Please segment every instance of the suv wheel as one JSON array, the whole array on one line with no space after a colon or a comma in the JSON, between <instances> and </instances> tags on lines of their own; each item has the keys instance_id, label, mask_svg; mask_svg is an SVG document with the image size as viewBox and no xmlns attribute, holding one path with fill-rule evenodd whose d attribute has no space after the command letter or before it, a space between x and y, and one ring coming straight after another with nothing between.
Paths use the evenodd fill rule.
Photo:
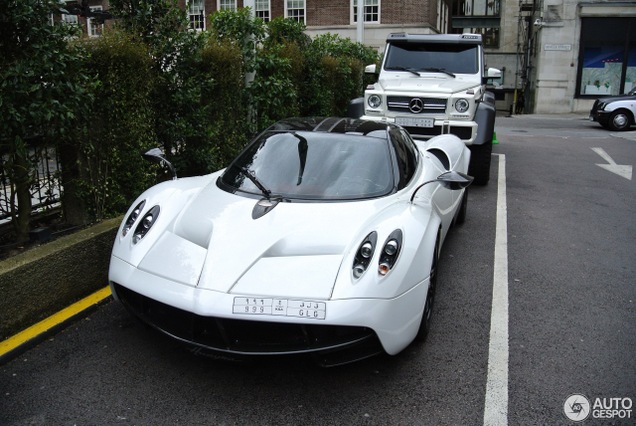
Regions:
<instances>
[{"instance_id":1,"label":"suv wheel","mask_svg":"<svg viewBox=\"0 0 636 426\"><path fill-rule=\"evenodd\" d=\"M469 148L471 152L471 157L469 167L468 174L474 177L473 183L477 185L487 185L490 177L490 171L492 147L492 140L481 145L471 145Z\"/></svg>"}]
</instances>

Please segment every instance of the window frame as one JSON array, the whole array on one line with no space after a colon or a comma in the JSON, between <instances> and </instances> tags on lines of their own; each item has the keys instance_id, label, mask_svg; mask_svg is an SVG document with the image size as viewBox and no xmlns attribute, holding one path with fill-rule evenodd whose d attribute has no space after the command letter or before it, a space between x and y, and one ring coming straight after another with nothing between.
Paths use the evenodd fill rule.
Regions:
<instances>
[{"instance_id":1,"label":"window frame","mask_svg":"<svg viewBox=\"0 0 636 426\"><path fill-rule=\"evenodd\" d=\"M293 19L299 22L306 24L307 22L307 9L306 0L285 0L285 5L284 14L285 18ZM302 20L297 18L301 15L296 15L290 16L290 10L302 10ZM291 7L290 4L292 3L302 3L302 9L297 7Z\"/></svg>"},{"instance_id":2,"label":"window frame","mask_svg":"<svg viewBox=\"0 0 636 426\"><path fill-rule=\"evenodd\" d=\"M237 0L217 0L217 11L225 10L236 11L237 11ZM230 6L229 3L233 3Z\"/></svg>"},{"instance_id":3,"label":"window frame","mask_svg":"<svg viewBox=\"0 0 636 426\"><path fill-rule=\"evenodd\" d=\"M188 24L189 29L195 31L206 31L205 6L205 0L187 0L187 4ZM200 13L192 13L192 6L195 2L200 3ZM200 17L200 26L193 26L193 17Z\"/></svg>"},{"instance_id":4,"label":"window frame","mask_svg":"<svg viewBox=\"0 0 636 426\"><path fill-rule=\"evenodd\" d=\"M95 38L103 36L104 24L100 23L94 24L94 18L87 17L86 21L87 33L89 37ZM90 12L97 11L103 11L103 7L100 5L96 6L90 6Z\"/></svg>"},{"instance_id":5,"label":"window frame","mask_svg":"<svg viewBox=\"0 0 636 426\"><path fill-rule=\"evenodd\" d=\"M381 24L381 0L364 0L364 5L363 16L365 24ZM357 25L357 4L359 0L350 0L350 19L351 25ZM367 17L371 15L376 15L378 19L374 20L368 20ZM367 9L372 8L377 7L377 11L373 12L374 11L368 12ZM368 5L371 2L377 3L376 4Z\"/></svg>"},{"instance_id":6,"label":"window frame","mask_svg":"<svg viewBox=\"0 0 636 426\"><path fill-rule=\"evenodd\" d=\"M271 1L269 0L255 0L254 5L254 15L258 18L262 19L265 23L271 21ZM259 3L263 4L267 4L266 9L262 7L261 5L259 9ZM259 12L261 12L263 16L259 16Z\"/></svg>"}]
</instances>

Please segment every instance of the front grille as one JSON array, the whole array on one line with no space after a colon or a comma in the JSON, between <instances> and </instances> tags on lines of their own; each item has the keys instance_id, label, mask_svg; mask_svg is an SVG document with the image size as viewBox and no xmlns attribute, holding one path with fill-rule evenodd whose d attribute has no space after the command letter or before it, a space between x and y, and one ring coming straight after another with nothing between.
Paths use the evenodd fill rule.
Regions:
<instances>
[{"instance_id":1,"label":"front grille","mask_svg":"<svg viewBox=\"0 0 636 426\"><path fill-rule=\"evenodd\" d=\"M387 99L388 110L402 113L409 112L407 113L428 114L441 114L445 113L447 100L446 99L398 96L388 96ZM416 112L411 110L410 106L414 100L419 100L418 105L421 109Z\"/></svg>"},{"instance_id":2,"label":"front grille","mask_svg":"<svg viewBox=\"0 0 636 426\"><path fill-rule=\"evenodd\" d=\"M276 355L347 350L359 346L367 348L374 354L381 351L376 334L371 329L364 327L342 326L314 324L303 324L281 323L200 316L151 299L118 284L114 284L114 291L126 308L143 321L171 336L185 342L211 350L240 355ZM369 356L368 352L359 359Z\"/></svg>"}]
</instances>

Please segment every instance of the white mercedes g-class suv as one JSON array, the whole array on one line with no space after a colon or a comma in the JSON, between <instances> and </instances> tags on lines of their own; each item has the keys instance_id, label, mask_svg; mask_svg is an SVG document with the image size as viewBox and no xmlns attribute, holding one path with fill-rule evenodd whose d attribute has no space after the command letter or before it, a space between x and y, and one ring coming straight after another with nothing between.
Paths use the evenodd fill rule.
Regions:
<instances>
[{"instance_id":1,"label":"white mercedes g-class suv","mask_svg":"<svg viewBox=\"0 0 636 426\"><path fill-rule=\"evenodd\" d=\"M393 33L388 36L382 64L376 83L367 87L363 98L353 100L349 110L350 115L370 120L394 122L405 128L416 139L427 139L436 135L451 133L457 136L471 149L471 160L469 172L475 179L476 184L486 185L489 180L493 133L496 112L494 95L486 90L486 79L500 77L500 70L490 69L485 76L484 67L482 36L477 34L454 34L432 35ZM375 64L366 67L366 73L376 73Z\"/></svg>"}]
</instances>

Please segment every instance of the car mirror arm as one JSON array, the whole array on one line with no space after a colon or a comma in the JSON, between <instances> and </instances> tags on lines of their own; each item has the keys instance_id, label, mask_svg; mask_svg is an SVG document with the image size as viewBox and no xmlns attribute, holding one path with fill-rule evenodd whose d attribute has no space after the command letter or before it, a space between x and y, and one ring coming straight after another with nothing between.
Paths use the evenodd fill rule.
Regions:
<instances>
[{"instance_id":1,"label":"car mirror arm","mask_svg":"<svg viewBox=\"0 0 636 426\"><path fill-rule=\"evenodd\" d=\"M158 164L163 167L167 167L170 172L173 180L177 180L177 175L175 167L167 160L163 152L160 148L152 148L146 152L142 155L145 159Z\"/></svg>"},{"instance_id":2,"label":"car mirror arm","mask_svg":"<svg viewBox=\"0 0 636 426\"><path fill-rule=\"evenodd\" d=\"M418 191L424 186L430 183L437 182L446 188L452 190L457 190L465 188L469 186L473 182L473 177L461 172L453 171L448 171L443 173L433 180L427 181L421 184L414 190L409 202L413 203L415 197Z\"/></svg>"}]
</instances>

